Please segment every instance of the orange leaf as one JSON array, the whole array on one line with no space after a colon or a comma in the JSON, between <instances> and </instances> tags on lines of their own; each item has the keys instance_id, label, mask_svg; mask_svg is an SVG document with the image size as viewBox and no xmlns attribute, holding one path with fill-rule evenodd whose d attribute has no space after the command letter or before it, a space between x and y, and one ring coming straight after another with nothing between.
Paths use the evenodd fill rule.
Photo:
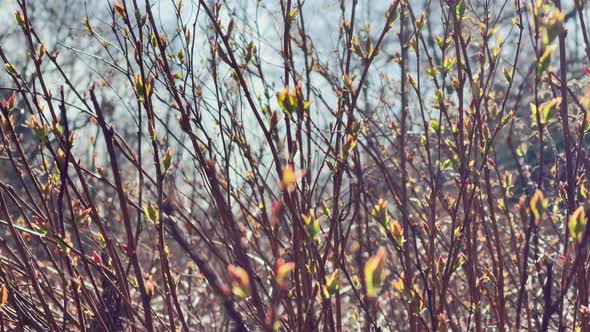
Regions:
<instances>
[{"instance_id":1,"label":"orange leaf","mask_svg":"<svg viewBox=\"0 0 590 332\"><path fill-rule=\"evenodd\" d=\"M2 286L2 288L0 290L0 305L4 305L8 300L8 291L6 287L7 286Z\"/></svg>"},{"instance_id":2,"label":"orange leaf","mask_svg":"<svg viewBox=\"0 0 590 332\"><path fill-rule=\"evenodd\" d=\"M126 13L125 8L119 1L115 0L114 5L114 7L117 12L120 16L124 18L126 17Z\"/></svg>"}]
</instances>

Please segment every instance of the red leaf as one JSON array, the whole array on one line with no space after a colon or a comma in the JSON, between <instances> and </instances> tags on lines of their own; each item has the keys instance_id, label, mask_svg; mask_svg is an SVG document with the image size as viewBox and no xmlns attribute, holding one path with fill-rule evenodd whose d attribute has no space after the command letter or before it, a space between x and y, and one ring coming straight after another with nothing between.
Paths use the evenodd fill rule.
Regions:
<instances>
[{"instance_id":1,"label":"red leaf","mask_svg":"<svg viewBox=\"0 0 590 332\"><path fill-rule=\"evenodd\" d=\"M93 251L92 256L93 260L96 264L101 265L103 264L101 256L95 251Z\"/></svg>"}]
</instances>

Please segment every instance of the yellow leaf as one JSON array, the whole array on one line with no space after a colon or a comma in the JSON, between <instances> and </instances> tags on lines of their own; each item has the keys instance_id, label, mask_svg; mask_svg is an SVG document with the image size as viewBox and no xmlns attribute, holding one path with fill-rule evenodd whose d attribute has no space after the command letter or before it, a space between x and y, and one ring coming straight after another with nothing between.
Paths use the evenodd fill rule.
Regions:
<instances>
[{"instance_id":1,"label":"yellow leaf","mask_svg":"<svg viewBox=\"0 0 590 332\"><path fill-rule=\"evenodd\" d=\"M125 8L119 1L115 0L114 7L114 8L121 17L125 18L126 16L126 12Z\"/></svg>"},{"instance_id":2,"label":"yellow leaf","mask_svg":"<svg viewBox=\"0 0 590 332\"><path fill-rule=\"evenodd\" d=\"M371 212L371 216L380 224L385 227L389 224L390 220L390 218L388 214L387 205L387 201L382 198L380 198L377 204L376 204Z\"/></svg>"},{"instance_id":3,"label":"yellow leaf","mask_svg":"<svg viewBox=\"0 0 590 332\"><path fill-rule=\"evenodd\" d=\"M380 290L382 282L385 276L383 268L384 265L386 252L384 248L380 248L377 253L373 256L369 258L365 264L364 270L364 274L367 297L370 298L375 298L378 294Z\"/></svg>"},{"instance_id":4,"label":"yellow leaf","mask_svg":"<svg viewBox=\"0 0 590 332\"><path fill-rule=\"evenodd\" d=\"M397 245L401 247L405 241L404 236L404 232L402 227L400 223L396 220L394 220L390 225L390 230L392 235L395 240Z\"/></svg>"},{"instance_id":5,"label":"yellow leaf","mask_svg":"<svg viewBox=\"0 0 590 332\"><path fill-rule=\"evenodd\" d=\"M324 287L324 297L329 298L337 292L339 291L339 284L338 275L339 271L337 268L330 276L326 277L326 283Z\"/></svg>"},{"instance_id":6,"label":"yellow leaf","mask_svg":"<svg viewBox=\"0 0 590 332\"><path fill-rule=\"evenodd\" d=\"M232 280L231 285L232 283L232 292L237 296L243 298L250 296L251 292L250 279L248 274L246 270L242 267L230 264L228 267L228 272Z\"/></svg>"},{"instance_id":7,"label":"yellow leaf","mask_svg":"<svg viewBox=\"0 0 590 332\"><path fill-rule=\"evenodd\" d=\"M581 206L570 216L569 225L570 236L575 242L580 243L584 234L586 227L586 222L587 224L584 207Z\"/></svg>"},{"instance_id":8,"label":"yellow leaf","mask_svg":"<svg viewBox=\"0 0 590 332\"><path fill-rule=\"evenodd\" d=\"M0 290L1 295L0 298L0 305L4 305L8 300L8 291L6 287L7 286L2 286L2 288Z\"/></svg>"},{"instance_id":9,"label":"yellow leaf","mask_svg":"<svg viewBox=\"0 0 590 332\"><path fill-rule=\"evenodd\" d=\"M284 262L284 260L280 258L277 262L275 272L275 278L278 285L282 288L284 288L286 284L286 280L288 275L295 267L295 263L293 262Z\"/></svg>"},{"instance_id":10,"label":"yellow leaf","mask_svg":"<svg viewBox=\"0 0 590 332\"><path fill-rule=\"evenodd\" d=\"M304 175L304 171L300 170L296 172L292 165L288 165L282 168L282 174L281 187L289 192L293 192L296 188L298 180Z\"/></svg>"},{"instance_id":11,"label":"yellow leaf","mask_svg":"<svg viewBox=\"0 0 590 332\"><path fill-rule=\"evenodd\" d=\"M530 204L530 208L534 215L537 221L537 223L540 219L548 204L546 199L545 199L543 194L541 190L537 190L533 197L531 199Z\"/></svg>"}]
</instances>

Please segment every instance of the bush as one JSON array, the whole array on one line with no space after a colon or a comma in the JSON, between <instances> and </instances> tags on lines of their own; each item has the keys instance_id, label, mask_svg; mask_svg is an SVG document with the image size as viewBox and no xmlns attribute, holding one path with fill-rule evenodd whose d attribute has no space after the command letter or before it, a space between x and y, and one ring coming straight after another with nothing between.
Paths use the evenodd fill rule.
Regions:
<instances>
[{"instance_id":1,"label":"bush","mask_svg":"<svg viewBox=\"0 0 590 332\"><path fill-rule=\"evenodd\" d=\"M111 331L122 330L295 330L299 331L464 330L590 330L587 212L589 105L590 45L583 2L550 1L349 1L135 1L17 1L0 5L15 21L0 32L0 54L7 72L0 77L1 104L0 149L0 318L2 329Z\"/></svg>"}]
</instances>

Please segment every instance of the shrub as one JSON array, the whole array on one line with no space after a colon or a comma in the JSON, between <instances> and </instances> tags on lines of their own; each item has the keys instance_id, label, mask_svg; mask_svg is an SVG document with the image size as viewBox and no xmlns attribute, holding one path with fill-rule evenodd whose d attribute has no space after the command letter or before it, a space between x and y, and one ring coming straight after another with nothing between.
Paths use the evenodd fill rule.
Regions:
<instances>
[{"instance_id":1,"label":"shrub","mask_svg":"<svg viewBox=\"0 0 590 332\"><path fill-rule=\"evenodd\" d=\"M590 330L587 208L588 192L588 90L590 51L584 3L464 0L418 1L179 1L98 0L61 7L55 2L18 1L0 6L13 14L14 24L0 32L0 56L3 62L0 144L0 318L2 329L59 330L298 330L437 330ZM56 26L73 28L62 38ZM71 13L61 17L55 8Z\"/></svg>"}]
</instances>

